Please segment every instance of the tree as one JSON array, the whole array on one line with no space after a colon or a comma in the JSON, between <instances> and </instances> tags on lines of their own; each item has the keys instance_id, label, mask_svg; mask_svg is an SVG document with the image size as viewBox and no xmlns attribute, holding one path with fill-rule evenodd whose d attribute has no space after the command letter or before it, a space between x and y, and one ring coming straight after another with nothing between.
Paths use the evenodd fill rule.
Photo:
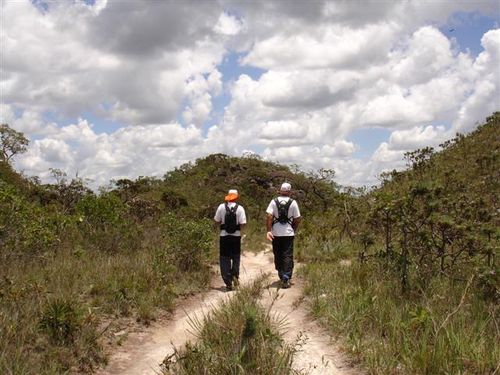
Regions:
<instances>
[{"instance_id":1,"label":"tree","mask_svg":"<svg viewBox=\"0 0 500 375\"><path fill-rule=\"evenodd\" d=\"M10 128L8 124L0 124L0 145L1 149L0 156L0 160L7 163L9 162L11 158L17 154L24 153L27 149L27 145L29 144L29 140L22 133Z\"/></svg>"}]
</instances>

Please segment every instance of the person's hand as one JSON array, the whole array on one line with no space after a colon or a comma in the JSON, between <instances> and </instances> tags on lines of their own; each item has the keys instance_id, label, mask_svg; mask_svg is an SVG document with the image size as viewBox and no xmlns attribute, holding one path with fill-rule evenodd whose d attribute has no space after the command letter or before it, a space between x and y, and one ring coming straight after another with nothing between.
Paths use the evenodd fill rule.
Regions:
<instances>
[{"instance_id":1,"label":"person's hand","mask_svg":"<svg viewBox=\"0 0 500 375\"><path fill-rule=\"evenodd\" d=\"M266 238L270 241L272 241L274 238L274 236L271 231L270 231L266 233Z\"/></svg>"}]
</instances>

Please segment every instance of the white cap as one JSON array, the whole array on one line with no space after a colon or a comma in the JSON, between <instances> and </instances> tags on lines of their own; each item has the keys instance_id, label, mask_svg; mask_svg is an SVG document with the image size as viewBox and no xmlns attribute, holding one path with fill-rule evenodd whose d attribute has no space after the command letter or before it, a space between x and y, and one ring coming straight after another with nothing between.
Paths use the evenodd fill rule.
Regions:
<instances>
[{"instance_id":1,"label":"white cap","mask_svg":"<svg viewBox=\"0 0 500 375\"><path fill-rule=\"evenodd\" d=\"M287 192L291 190L291 186L290 184L285 182L285 183L282 184L280 190L281 191Z\"/></svg>"},{"instance_id":2,"label":"white cap","mask_svg":"<svg viewBox=\"0 0 500 375\"><path fill-rule=\"evenodd\" d=\"M239 198L239 195L237 190L236 189L232 189L230 190L229 190L227 195L225 196L225 200L228 201L233 201Z\"/></svg>"}]
</instances>

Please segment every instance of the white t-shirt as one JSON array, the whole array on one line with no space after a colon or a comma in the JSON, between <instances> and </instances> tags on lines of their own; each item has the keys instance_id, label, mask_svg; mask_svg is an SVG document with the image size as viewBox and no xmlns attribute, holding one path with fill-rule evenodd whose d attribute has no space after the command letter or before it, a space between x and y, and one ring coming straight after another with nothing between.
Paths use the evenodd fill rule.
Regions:
<instances>
[{"instance_id":1,"label":"white t-shirt","mask_svg":"<svg viewBox=\"0 0 500 375\"><path fill-rule=\"evenodd\" d=\"M291 224L288 223L284 224L278 222L273 225L272 230L272 234L275 236L294 236L294 230ZM300 213L299 208L297 203L294 199L289 208L288 213L288 217L291 219L300 217ZM278 209L273 198L265 212L274 216L272 217L279 218ZM279 202L286 202L291 198L284 196L279 196L278 198Z\"/></svg>"},{"instance_id":2,"label":"white t-shirt","mask_svg":"<svg viewBox=\"0 0 500 375\"><path fill-rule=\"evenodd\" d=\"M214 219L214 220L223 224L225 223L225 217L226 211L224 202L218 206ZM244 208L240 205L237 206L236 214L237 224L246 224L246 216ZM227 233L225 230L221 230L220 236L225 236L229 235L236 236L241 236L240 229L231 234ZM234 202L228 202L228 206L231 208L237 203Z\"/></svg>"}]
</instances>

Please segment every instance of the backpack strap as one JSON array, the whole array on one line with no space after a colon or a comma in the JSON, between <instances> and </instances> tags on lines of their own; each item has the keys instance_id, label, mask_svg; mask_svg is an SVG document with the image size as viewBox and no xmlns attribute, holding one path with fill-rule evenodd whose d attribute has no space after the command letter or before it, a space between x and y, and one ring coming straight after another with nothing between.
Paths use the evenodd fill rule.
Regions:
<instances>
[{"instance_id":1,"label":"backpack strap","mask_svg":"<svg viewBox=\"0 0 500 375\"><path fill-rule=\"evenodd\" d=\"M281 204L278 198L275 198L274 201L276 205L278 212L278 217L273 216L273 221L272 226L274 226L278 221L279 223L279 208L281 205ZM293 199L292 198L288 198L290 199L286 202L284 207L285 207L287 214L288 214L289 209L293 201ZM287 218L287 222L291 225L293 221L293 218Z\"/></svg>"},{"instance_id":2,"label":"backpack strap","mask_svg":"<svg viewBox=\"0 0 500 375\"><path fill-rule=\"evenodd\" d=\"M280 203L278 199L279 198L275 198L274 200L278 214L278 217L274 216L273 217L273 223L272 225L276 224L278 222L279 216L279 211Z\"/></svg>"},{"instance_id":3,"label":"backpack strap","mask_svg":"<svg viewBox=\"0 0 500 375\"><path fill-rule=\"evenodd\" d=\"M236 212L239 206L235 201L235 205L231 208L231 206L230 208L228 202L227 202L224 203L226 212L227 215L227 212L231 212L235 214L236 216ZM221 224L220 227L221 230L225 230L226 227L225 224ZM238 230L240 230L240 226L238 223L236 226L237 231ZM237 221L237 216L236 219Z\"/></svg>"},{"instance_id":4,"label":"backpack strap","mask_svg":"<svg viewBox=\"0 0 500 375\"><path fill-rule=\"evenodd\" d=\"M230 211L235 213L237 209L239 206L236 202L235 204L232 208L230 207L229 206L228 202L226 202L224 203L226 212Z\"/></svg>"}]
</instances>

